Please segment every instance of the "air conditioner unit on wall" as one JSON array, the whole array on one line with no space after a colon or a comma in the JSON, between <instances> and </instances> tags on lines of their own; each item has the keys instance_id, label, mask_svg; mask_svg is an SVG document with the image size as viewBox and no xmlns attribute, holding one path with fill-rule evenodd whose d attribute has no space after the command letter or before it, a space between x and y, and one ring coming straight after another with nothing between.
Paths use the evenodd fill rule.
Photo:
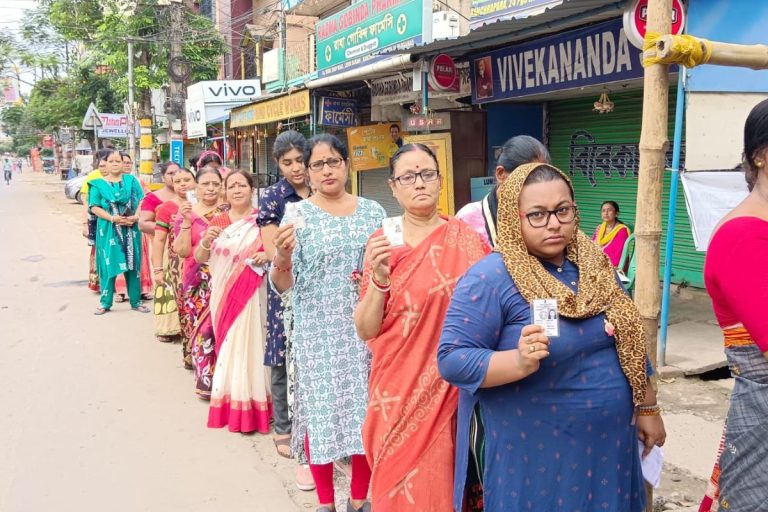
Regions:
<instances>
[{"instance_id":1,"label":"air conditioner unit on wall","mask_svg":"<svg viewBox=\"0 0 768 512\"><path fill-rule=\"evenodd\" d=\"M459 17L457 13L452 11L439 11L437 12L433 12L433 39L447 39L459 37Z\"/></svg>"}]
</instances>

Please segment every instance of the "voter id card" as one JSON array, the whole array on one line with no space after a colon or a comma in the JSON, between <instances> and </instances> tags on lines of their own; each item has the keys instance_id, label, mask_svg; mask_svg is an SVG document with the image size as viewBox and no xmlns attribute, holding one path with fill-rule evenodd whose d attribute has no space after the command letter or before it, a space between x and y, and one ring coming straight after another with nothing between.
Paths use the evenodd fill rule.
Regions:
<instances>
[{"instance_id":1,"label":"voter id card","mask_svg":"<svg viewBox=\"0 0 768 512\"><path fill-rule=\"evenodd\" d=\"M195 190L190 190L186 192L186 198L189 203L194 206L198 204L198 200L197 195Z\"/></svg>"},{"instance_id":2,"label":"voter id card","mask_svg":"<svg viewBox=\"0 0 768 512\"><path fill-rule=\"evenodd\" d=\"M299 207L298 203L287 203L285 206L285 218L286 222L293 225L295 229L302 229L306 227L306 223L303 211Z\"/></svg>"},{"instance_id":3,"label":"voter id card","mask_svg":"<svg viewBox=\"0 0 768 512\"><path fill-rule=\"evenodd\" d=\"M533 324L544 327L544 332L547 337L559 337L559 317L557 305L557 299L537 299L532 301L532 307Z\"/></svg>"},{"instance_id":4,"label":"voter id card","mask_svg":"<svg viewBox=\"0 0 768 512\"><path fill-rule=\"evenodd\" d=\"M403 224L403 216L393 217L383 219L382 224L383 231L391 246L396 247L404 245Z\"/></svg>"}]
</instances>

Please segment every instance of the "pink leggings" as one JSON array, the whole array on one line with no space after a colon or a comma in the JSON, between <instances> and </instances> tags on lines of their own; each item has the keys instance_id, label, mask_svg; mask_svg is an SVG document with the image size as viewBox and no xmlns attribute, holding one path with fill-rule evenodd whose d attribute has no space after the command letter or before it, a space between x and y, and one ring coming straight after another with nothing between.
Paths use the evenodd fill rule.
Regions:
<instances>
[{"instance_id":1,"label":"pink leggings","mask_svg":"<svg viewBox=\"0 0 768 512\"><path fill-rule=\"evenodd\" d=\"M316 490L320 504L335 503L333 479L333 463L322 464L316 465L311 463L308 437L305 437L305 451L316 486ZM364 455L351 455L352 475L350 489L351 500L365 500L367 497L371 475L371 471L366 458Z\"/></svg>"}]
</instances>

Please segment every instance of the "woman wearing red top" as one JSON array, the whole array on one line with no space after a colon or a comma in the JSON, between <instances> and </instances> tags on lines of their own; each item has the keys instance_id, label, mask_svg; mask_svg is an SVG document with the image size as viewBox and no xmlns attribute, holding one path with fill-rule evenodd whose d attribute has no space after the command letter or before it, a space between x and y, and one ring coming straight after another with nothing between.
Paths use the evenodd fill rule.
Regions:
<instances>
[{"instance_id":1,"label":"woman wearing red top","mask_svg":"<svg viewBox=\"0 0 768 512\"><path fill-rule=\"evenodd\" d=\"M173 250L174 233L172 228L180 205L186 200L186 192L195 186L194 176L190 170L178 168L174 173L173 184L175 193L173 197L158 207L153 215L152 226L154 232L151 255L152 259L153 278L157 286L155 296L154 312L155 316L155 332L159 341L166 342L172 341L175 337L183 334L180 324L179 305L182 299L181 288L181 259Z\"/></svg>"},{"instance_id":2,"label":"woman wearing red top","mask_svg":"<svg viewBox=\"0 0 768 512\"><path fill-rule=\"evenodd\" d=\"M768 251L768 103L765 99L750 112L745 125L743 168L750 193L745 200L725 217L717 227L708 248L704 272L706 286L712 300L715 314L724 334L725 351L735 383L718 461L700 511L727 510L734 512L752 512L768 510L768 378L768 318L764 312L768 297L768 274L763 270Z\"/></svg>"},{"instance_id":3,"label":"woman wearing red top","mask_svg":"<svg viewBox=\"0 0 768 512\"><path fill-rule=\"evenodd\" d=\"M174 162L166 162L160 166L160 171L163 178L164 187L156 191L147 193L142 203L140 208L139 229L150 237L154 235L155 225L156 211L160 205L175 198L176 194L174 191L173 179L176 173L179 169L179 165Z\"/></svg>"}]
</instances>

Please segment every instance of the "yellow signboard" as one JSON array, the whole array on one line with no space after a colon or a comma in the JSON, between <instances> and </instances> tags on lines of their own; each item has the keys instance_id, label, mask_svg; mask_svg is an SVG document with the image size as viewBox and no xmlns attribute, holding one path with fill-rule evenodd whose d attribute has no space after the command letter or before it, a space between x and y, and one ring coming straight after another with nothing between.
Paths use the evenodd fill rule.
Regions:
<instances>
[{"instance_id":1,"label":"yellow signboard","mask_svg":"<svg viewBox=\"0 0 768 512\"><path fill-rule=\"evenodd\" d=\"M390 134L390 127L392 123L348 128L346 130L352 171L356 172L387 168L391 157L399 148L393 141Z\"/></svg>"},{"instance_id":2,"label":"yellow signboard","mask_svg":"<svg viewBox=\"0 0 768 512\"><path fill-rule=\"evenodd\" d=\"M444 215L454 215L455 211L452 159L452 152L451 137L450 133L432 133L434 134L412 135L404 135L403 139L405 144L412 143L420 143L425 145L431 149L437 158L439 168L442 179L442 186L440 196L438 203L438 212Z\"/></svg>"},{"instance_id":3,"label":"yellow signboard","mask_svg":"<svg viewBox=\"0 0 768 512\"><path fill-rule=\"evenodd\" d=\"M230 125L233 128L268 123L307 115L311 112L311 105L309 91L306 89L296 93L269 100L240 107L232 110L230 116L231 120Z\"/></svg>"}]
</instances>

